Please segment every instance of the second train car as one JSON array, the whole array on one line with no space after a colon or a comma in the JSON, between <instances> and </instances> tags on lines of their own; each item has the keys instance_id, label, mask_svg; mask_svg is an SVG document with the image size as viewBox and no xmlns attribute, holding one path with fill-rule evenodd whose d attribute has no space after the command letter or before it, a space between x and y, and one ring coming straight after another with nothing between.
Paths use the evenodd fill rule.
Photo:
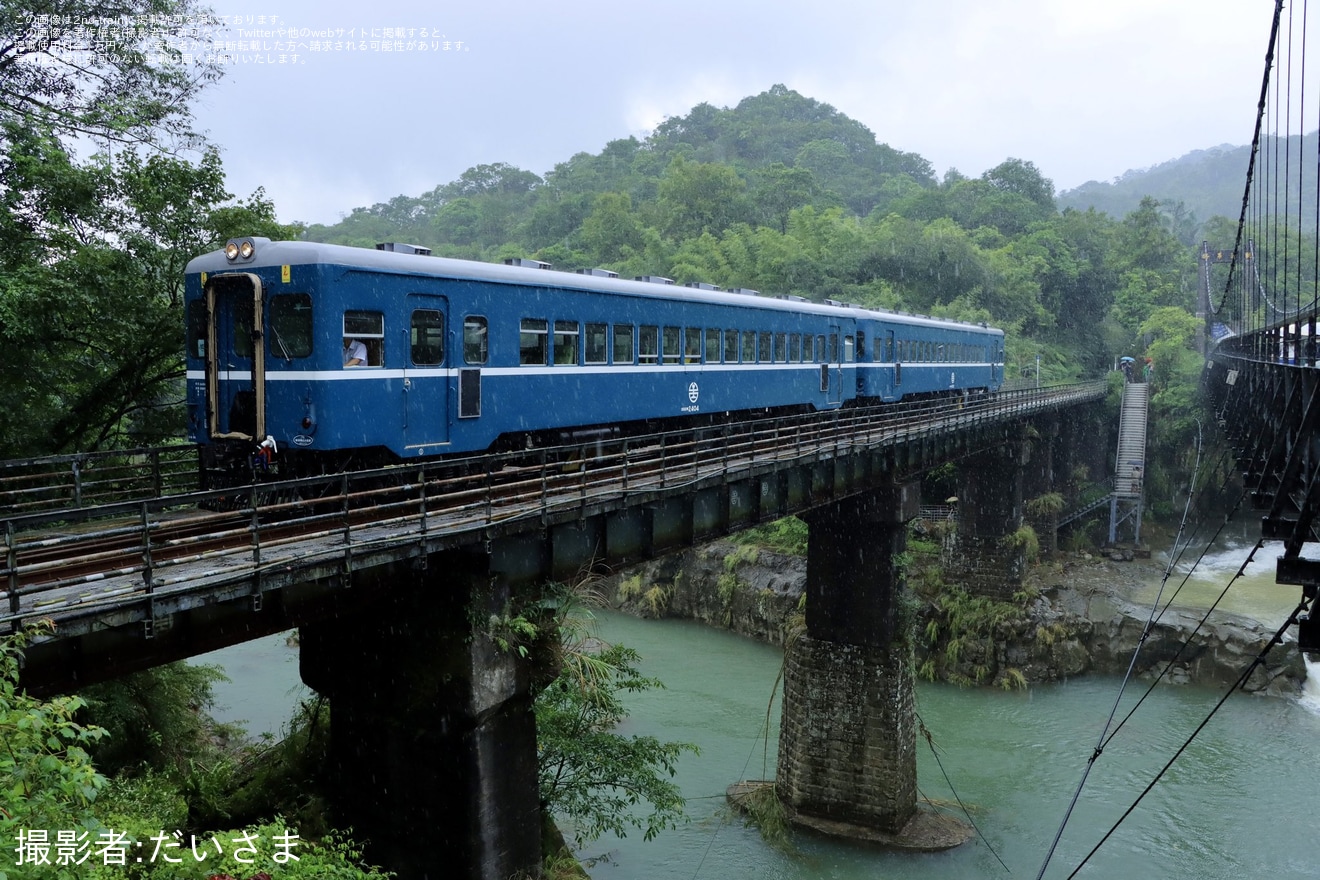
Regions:
<instances>
[{"instance_id":1,"label":"second train car","mask_svg":"<svg viewBox=\"0 0 1320 880\"><path fill-rule=\"evenodd\" d=\"M572 274L523 260L501 265L428 256L426 250L398 244L371 249L250 237L191 260L186 270L187 392L190 438L201 446L212 473L275 459L275 471L288 476L478 451L540 439L553 441L687 420L837 408L853 404L998 389L1003 380L1004 332L986 326L710 287L672 285L665 279L626 280L601 270Z\"/></svg>"}]
</instances>

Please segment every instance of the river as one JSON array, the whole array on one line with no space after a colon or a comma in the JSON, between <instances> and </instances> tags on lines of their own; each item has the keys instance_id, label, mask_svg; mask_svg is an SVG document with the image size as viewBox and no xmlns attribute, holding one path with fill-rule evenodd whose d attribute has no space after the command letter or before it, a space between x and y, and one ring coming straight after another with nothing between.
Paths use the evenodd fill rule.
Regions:
<instances>
[{"instance_id":1,"label":"river","mask_svg":"<svg viewBox=\"0 0 1320 880\"><path fill-rule=\"evenodd\" d=\"M885 880L1037 876L1118 694L1119 679L1095 676L1008 692L919 683L917 709L939 752L938 765L924 739L918 743L920 794L942 805L964 802L984 837L942 854L894 854L798 834L792 854L770 848L725 807L723 792L732 781L773 777L779 708L773 691L782 651L742 637L684 621L644 621L608 612L596 615L599 636L626 644L643 654L642 672L661 679L667 688L630 697L631 717L624 732L695 743L701 754L683 756L676 779L688 799L688 823L645 843L638 832L623 840L603 839L584 847L582 856L602 859L590 869L596 879L657 880L675 878L823 878ZM1320 877L1320 859L1314 840L1314 814L1320 806L1314 759L1320 736L1320 697L1281 699L1234 694L1079 874L1083 878L1186 877L1213 879ZM1161 686L1148 698L1096 760L1044 877L1067 878L1210 712L1221 694L1204 688ZM296 651L277 636L198 658L223 665L233 680L216 689L221 720L247 719L252 733L277 732L304 690L298 681ZM1298 588L1273 585L1273 556L1268 551L1232 589L1224 608L1277 624L1296 601ZM1250 549L1230 541L1183 587L1178 604L1195 605L1220 591ZM1116 718L1123 718L1147 686L1130 683ZM1182 578L1180 573L1166 586L1165 599ZM765 737L767 705L771 707L769 737Z\"/></svg>"}]
</instances>

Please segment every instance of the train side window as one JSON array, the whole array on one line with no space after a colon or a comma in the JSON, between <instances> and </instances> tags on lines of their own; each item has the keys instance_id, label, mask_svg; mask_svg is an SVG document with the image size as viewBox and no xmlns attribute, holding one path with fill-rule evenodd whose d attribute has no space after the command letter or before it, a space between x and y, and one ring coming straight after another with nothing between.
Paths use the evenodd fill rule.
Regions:
<instances>
[{"instance_id":1,"label":"train side window","mask_svg":"<svg viewBox=\"0 0 1320 880\"><path fill-rule=\"evenodd\" d=\"M544 319L529 319L523 318L520 324L520 354L519 361L521 365L538 365L543 366L548 363L548 322Z\"/></svg>"},{"instance_id":2,"label":"train side window","mask_svg":"<svg viewBox=\"0 0 1320 880\"><path fill-rule=\"evenodd\" d=\"M638 332L638 363L645 365L659 363L659 328L655 326L641 326Z\"/></svg>"},{"instance_id":3,"label":"train side window","mask_svg":"<svg viewBox=\"0 0 1320 880\"><path fill-rule=\"evenodd\" d=\"M367 357L362 365L377 367L383 365L383 350L384 326L383 313L368 311L345 311L343 318L343 336L345 340L356 339L365 346Z\"/></svg>"},{"instance_id":4,"label":"train side window","mask_svg":"<svg viewBox=\"0 0 1320 880\"><path fill-rule=\"evenodd\" d=\"M719 329L707 329L705 332L705 359L706 363L719 363L721 352L721 337Z\"/></svg>"},{"instance_id":5,"label":"train side window","mask_svg":"<svg viewBox=\"0 0 1320 880\"><path fill-rule=\"evenodd\" d=\"M752 331L742 331L741 336L741 359L743 363L754 363L756 360L756 344L755 333Z\"/></svg>"},{"instance_id":6,"label":"train side window","mask_svg":"<svg viewBox=\"0 0 1320 880\"><path fill-rule=\"evenodd\" d=\"M206 304L204 300L199 299L188 302L187 313L187 353L189 357L198 358L205 358L205 351L207 335L207 315Z\"/></svg>"},{"instance_id":7,"label":"train side window","mask_svg":"<svg viewBox=\"0 0 1320 880\"><path fill-rule=\"evenodd\" d=\"M575 321L557 321L555 322L554 345L554 365L577 365L578 361L579 327Z\"/></svg>"},{"instance_id":8,"label":"train side window","mask_svg":"<svg viewBox=\"0 0 1320 880\"><path fill-rule=\"evenodd\" d=\"M789 362L794 363L801 363L801 336L798 332L789 335Z\"/></svg>"},{"instance_id":9,"label":"train side window","mask_svg":"<svg viewBox=\"0 0 1320 880\"><path fill-rule=\"evenodd\" d=\"M269 321L272 333L268 348L272 355L282 358L308 357L312 351L312 300L308 293L278 295L271 298L269 309Z\"/></svg>"},{"instance_id":10,"label":"train side window","mask_svg":"<svg viewBox=\"0 0 1320 880\"><path fill-rule=\"evenodd\" d=\"M464 362L473 365L485 365L488 360L488 323L486 318L482 316L467 316L464 320Z\"/></svg>"},{"instance_id":11,"label":"train side window","mask_svg":"<svg viewBox=\"0 0 1320 880\"><path fill-rule=\"evenodd\" d=\"M855 361L854 338L852 334L845 334L843 337L843 362L847 363L851 363Z\"/></svg>"},{"instance_id":12,"label":"train side window","mask_svg":"<svg viewBox=\"0 0 1320 880\"><path fill-rule=\"evenodd\" d=\"M444 316L441 311L429 309L417 309L412 312L410 328L410 346L412 363L418 365L440 365L444 359Z\"/></svg>"},{"instance_id":13,"label":"train side window","mask_svg":"<svg viewBox=\"0 0 1320 880\"><path fill-rule=\"evenodd\" d=\"M774 361L778 363L783 363L787 362L787 333L780 332L774 335Z\"/></svg>"},{"instance_id":14,"label":"train side window","mask_svg":"<svg viewBox=\"0 0 1320 880\"><path fill-rule=\"evenodd\" d=\"M663 359L665 364L677 364L681 362L681 337L680 328L667 326L663 328Z\"/></svg>"},{"instance_id":15,"label":"train side window","mask_svg":"<svg viewBox=\"0 0 1320 880\"><path fill-rule=\"evenodd\" d=\"M874 337L872 341L872 361L881 363L884 359L884 341L879 337Z\"/></svg>"},{"instance_id":16,"label":"train side window","mask_svg":"<svg viewBox=\"0 0 1320 880\"><path fill-rule=\"evenodd\" d=\"M772 361L772 333L763 331L759 335L759 342L757 354L757 361L763 363L767 363Z\"/></svg>"},{"instance_id":17,"label":"train side window","mask_svg":"<svg viewBox=\"0 0 1320 880\"><path fill-rule=\"evenodd\" d=\"M613 363L618 364L634 364L633 338L633 329L632 325L616 324L613 329Z\"/></svg>"},{"instance_id":18,"label":"train side window","mask_svg":"<svg viewBox=\"0 0 1320 880\"><path fill-rule=\"evenodd\" d=\"M840 350L839 333L833 332L829 334L827 363L840 363Z\"/></svg>"},{"instance_id":19,"label":"train side window","mask_svg":"<svg viewBox=\"0 0 1320 880\"><path fill-rule=\"evenodd\" d=\"M702 357L702 329L689 327L684 329L684 348L683 363L688 364L694 364L701 363Z\"/></svg>"},{"instance_id":20,"label":"train side window","mask_svg":"<svg viewBox=\"0 0 1320 880\"><path fill-rule=\"evenodd\" d=\"M812 363L815 361L814 345L814 337L810 334L806 334L803 339L803 362Z\"/></svg>"},{"instance_id":21,"label":"train side window","mask_svg":"<svg viewBox=\"0 0 1320 880\"><path fill-rule=\"evenodd\" d=\"M726 363L736 363L738 360L738 331L731 329L724 330L723 347L723 361Z\"/></svg>"},{"instance_id":22,"label":"train side window","mask_svg":"<svg viewBox=\"0 0 1320 880\"><path fill-rule=\"evenodd\" d=\"M608 342L608 326L605 324L587 323L584 344L584 362L588 364L604 364L608 362L607 346Z\"/></svg>"},{"instance_id":23,"label":"train side window","mask_svg":"<svg viewBox=\"0 0 1320 880\"><path fill-rule=\"evenodd\" d=\"M864 332L859 330L856 334L856 344L855 353L858 360L865 360L866 356L865 337Z\"/></svg>"},{"instance_id":24,"label":"train side window","mask_svg":"<svg viewBox=\"0 0 1320 880\"><path fill-rule=\"evenodd\" d=\"M817 335L816 339L815 354L817 362L826 362L826 349L825 340L827 338L823 335Z\"/></svg>"}]
</instances>

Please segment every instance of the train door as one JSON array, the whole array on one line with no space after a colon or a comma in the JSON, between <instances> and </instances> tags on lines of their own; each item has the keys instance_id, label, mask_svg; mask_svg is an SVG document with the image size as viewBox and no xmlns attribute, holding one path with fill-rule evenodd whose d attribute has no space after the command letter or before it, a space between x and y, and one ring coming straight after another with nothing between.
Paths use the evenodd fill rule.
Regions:
<instances>
[{"instance_id":1,"label":"train door","mask_svg":"<svg viewBox=\"0 0 1320 880\"><path fill-rule=\"evenodd\" d=\"M830 325L827 341L826 363L822 364L822 389L827 392L827 404L832 405L840 405L842 400L842 393L843 375L841 345L841 328L836 325Z\"/></svg>"},{"instance_id":2,"label":"train door","mask_svg":"<svg viewBox=\"0 0 1320 880\"><path fill-rule=\"evenodd\" d=\"M442 450L425 448L440 446L449 443L449 383L446 366L451 355L448 351L448 310L446 297L421 294L408 294L406 344L404 348L404 377L402 381L405 449L416 454L431 454Z\"/></svg>"},{"instance_id":3,"label":"train door","mask_svg":"<svg viewBox=\"0 0 1320 880\"><path fill-rule=\"evenodd\" d=\"M205 288L207 323L206 377L207 387L207 428L211 438L251 439L265 436L265 348L263 328L263 294L261 280L253 273L215 275L207 281Z\"/></svg>"},{"instance_id":4,"label":"train door","mask_svg":"<svg viewBox=\"0 0 1320 880\"><path fill-rule=\"evenodd\" d=\"M887 389L886 400L901 396L902 368L899 345L893 330L887 330L886 335L886 359L892 362L891 380Z\"/></svg>"}]
</instances>

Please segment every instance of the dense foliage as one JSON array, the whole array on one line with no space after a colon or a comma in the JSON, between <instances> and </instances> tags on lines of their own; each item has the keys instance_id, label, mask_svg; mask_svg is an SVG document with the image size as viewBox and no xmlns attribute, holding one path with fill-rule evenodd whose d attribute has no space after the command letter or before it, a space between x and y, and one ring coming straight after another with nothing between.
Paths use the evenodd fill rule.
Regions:
<instances>
[{"instance_id":1,"label":"dense foliage","mask_svg":"<svg viewBox=\"0 0 1320 880\"><path fill-rule=\"evenodd\" d=\"M260 192L238 203L225 191L219 154L190 131L189 101L220 72L199 53L184 55L185 28L205 29L210 17L189 0L128 0L114 3L68 0L35 6L0 1L0 346L9 367L0 386L0 411L17 416L0 421L0 458L153 443L178 436L181 428L182 270L188 259L236 233L287 234L274 220L274 206Z\"/></svg>"},{"instance_id":2,"label":"dense foliage","mask_svg":"<svg viewBox=\"0 0 1320 880\"><path fill-rule=\"evenodd\" d=\"M695 747L645 736L620 734L618 728L628 715L621 696L663 686L657 680L642 676L637 668L641 656L623 645L605 646L586 666L572 664L537 697L535 707L538 735L540 796L543 805L565 821L578 845L610 832L623 838L629 828L641 829L646 840L680 821L685 801L677 785L670 780L683 751L695 751ZM645 805L645 813L634 810Z\"/></svg>"},{"instance_id":3,"label":"dense foliage","mask_svg":"<svg viewBox=\"0 0 1320 880\"><path fill-rule=\"evenodd\" d=\"M197 821L207 779L234 760L219 749L204 718L215 670L174 665L100 688L93 700L72 696L43 700L27 695L18 685L23 652L33 638L49 631L48 625L39 625L0 639L0 839L9 857L0 864L0 880L35 878L62 880L165 880L217 876L248 878L265 873L283 878L384 878L378 870L361 864L361 854L349 839L332 832L295 826L270 810L278 795L264 798L261 817L241 818L242 826L225 823L238 818L223 810ZM118 758L120 775L108 780L93 763L93 753ZM244 803L242 788L225 796L229 808ZM289 746L310 752L306 736L294 735ZM110 731L84 720L86 712L110 722ZM109 851L123 848L128 861L117 865ZM107 750L117 735L129 738L117 751ZM128 708L113 702L129 694ZM151 743L165 754L155 757ZM71 855L61 862L61 850Z\"/></svg>"}]
</instances>

